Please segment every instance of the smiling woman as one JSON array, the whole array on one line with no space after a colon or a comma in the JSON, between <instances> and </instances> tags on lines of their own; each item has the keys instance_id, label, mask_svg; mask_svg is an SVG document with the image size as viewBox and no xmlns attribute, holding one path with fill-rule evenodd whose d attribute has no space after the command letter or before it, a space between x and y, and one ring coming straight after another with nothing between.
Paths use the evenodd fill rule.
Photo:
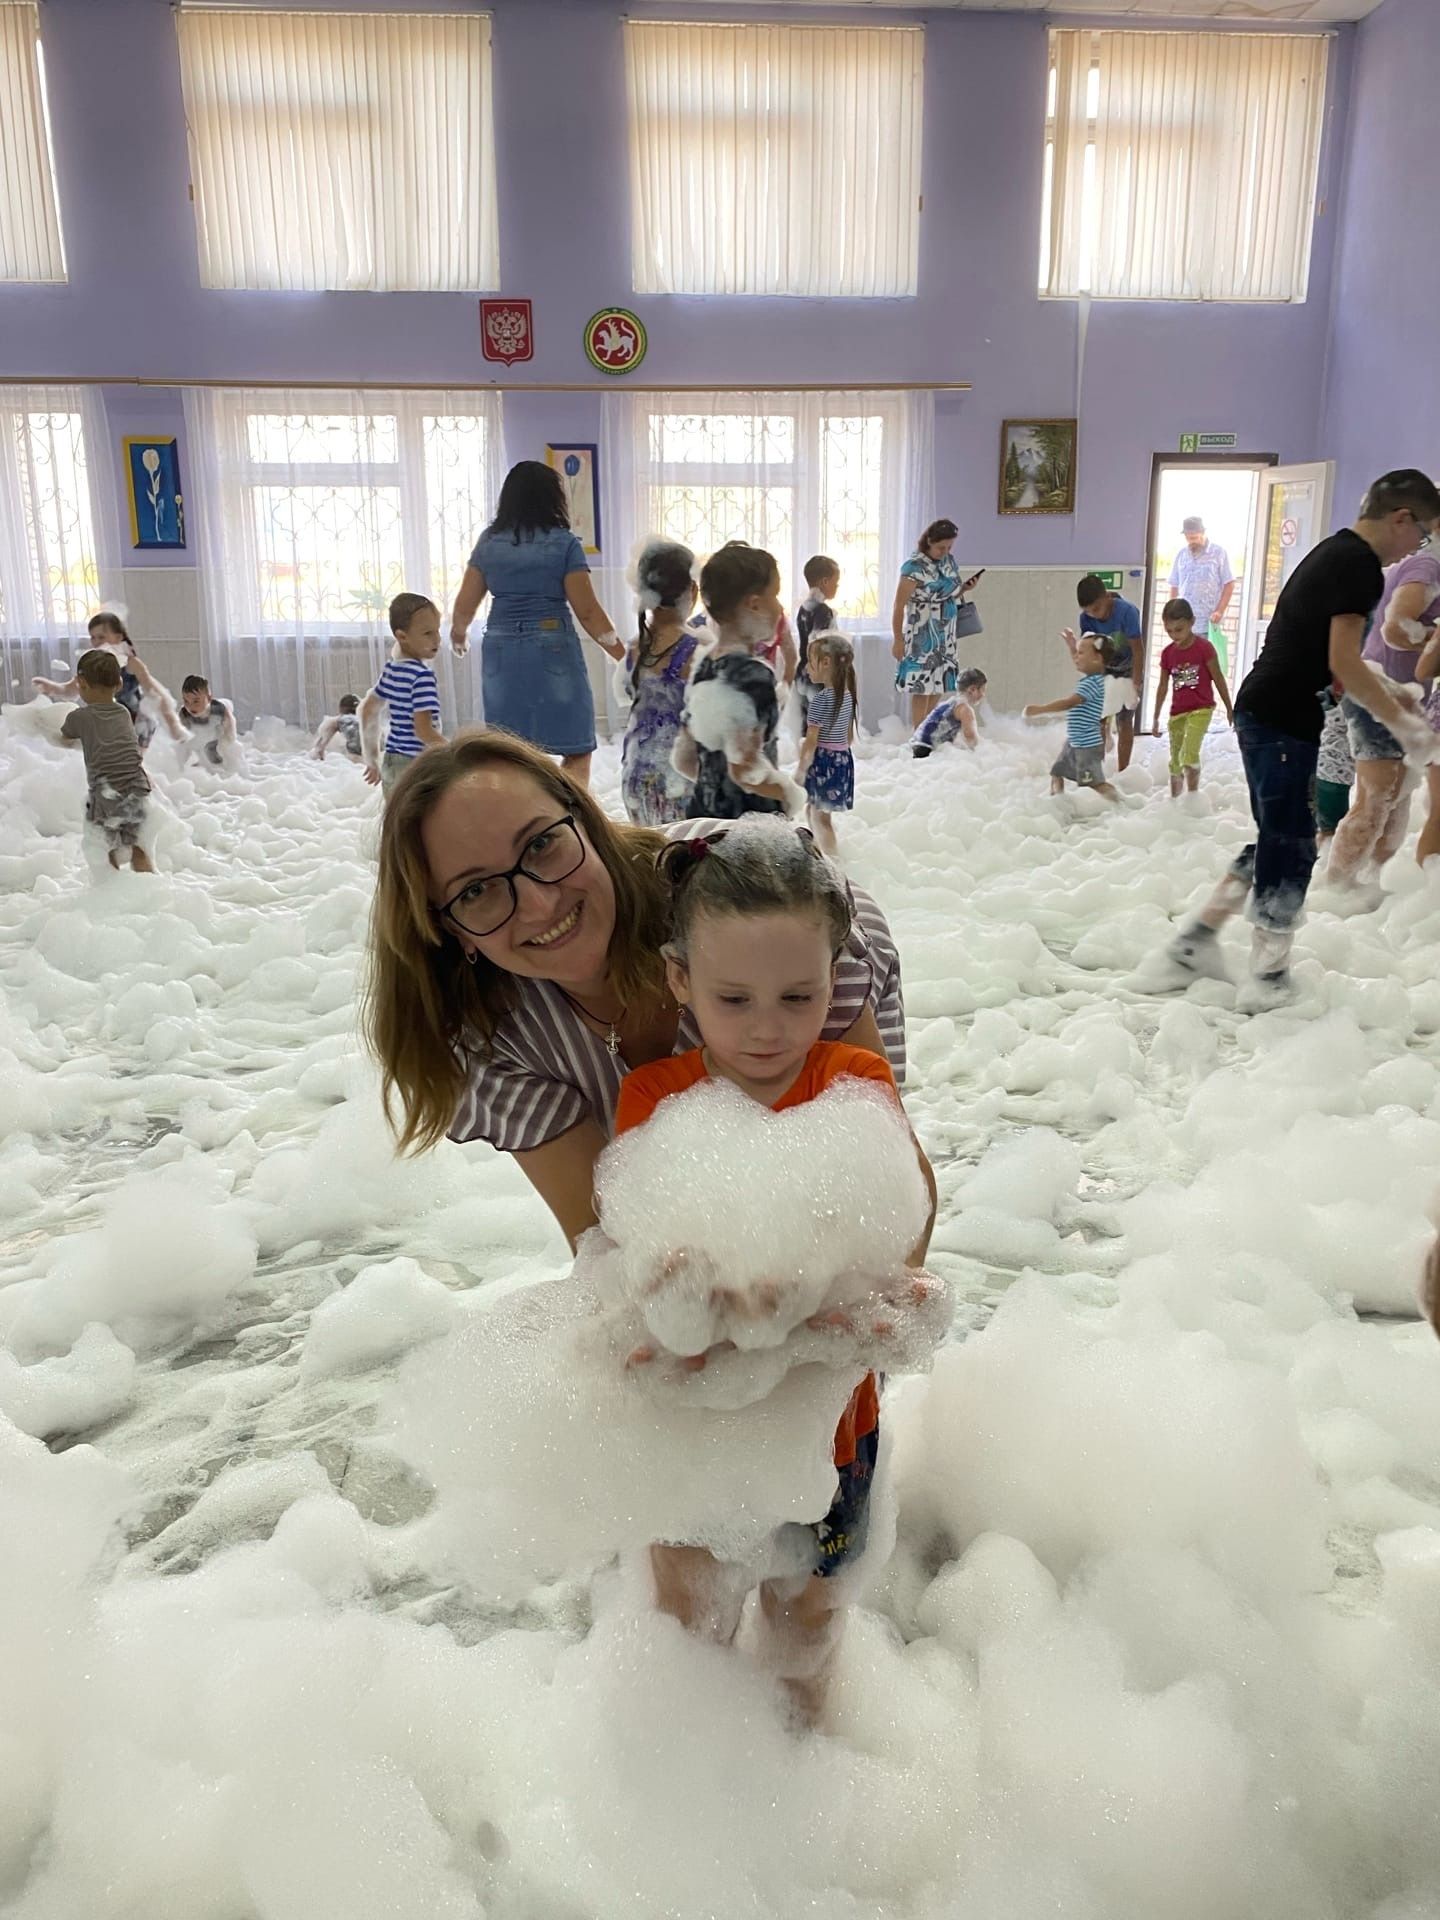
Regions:
<instances>
[{"instance_id":1,"label":"smiling woman","mask_svg":"<svg viewBox=\"0 0 1440 1920\"><path fill-rule=\"evenodd\" d=\"M620 1085L629 1069L697 1045L695 1031L667 989L661 949L667 936L668 890L655 862L667 840L705 833L707 822L691 821L663 832L612 822L581 784L526 742L491 730L466 733L420 757L396 788L383 821L365 1024L403 1150L428 1148L444 1137L486 1140L515 1158L572 1242L593 1222L594 1162L611 1136ZM885 919L868 895L853 888L854 923L840 955L824 1036L884 1052L903 1078L904 1016L898 956Z\"/></svg>"}]
</instances>

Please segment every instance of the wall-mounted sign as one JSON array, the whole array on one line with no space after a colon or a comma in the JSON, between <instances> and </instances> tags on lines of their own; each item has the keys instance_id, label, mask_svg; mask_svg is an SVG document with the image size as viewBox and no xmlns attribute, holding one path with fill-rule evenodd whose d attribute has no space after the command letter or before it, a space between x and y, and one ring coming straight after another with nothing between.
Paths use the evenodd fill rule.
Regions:
<instances>
[{"instance_id":1,"label":"wall-mounted sign","mask_svg":"<svg viewBox=\"0 0 1440 1920\"><path fill-rule=\"evenodd\" d=\"M479 304L482 352L485 359L510 364L533 359L532 302L528 299L518 300L481 300Z\"/></svg>"},{"instance_id":2,"label":"wall-mounted sign","mask_svg":"<svg viewBox=\"0 0 1440 1920\"><path fill-rule=\"evenodd\" d=\"M583 338L587 358L597 370L613 375L625 374L638 366L645 356L648 344L646 330L639 317L629 310L616 307L599 311L586 323Z\"/></svg>"},{"instance_id":3,"label":"wall-mounted sign","mask_svg":"<svg viewBox=\"0 0 1440 1920\"><path fill-rule=\"evenodd\" d=\"M1097 569L1094 574L1109 591L1117 592L1121 591L1124 585L1124 570Z\"/></svg>"},{"instance_id":4,"label":"wall-mounted sign","mask_svg":"<svg viewBox=\"0 0 1440 1920\"><path fill-rule=\"evenodd\" d=\"M1209 452L1232 451L1238 447L1238 434L1234 432L1194 432L1181 434L1179 450L1183 455Z\"/></svg>"}]
</instances>

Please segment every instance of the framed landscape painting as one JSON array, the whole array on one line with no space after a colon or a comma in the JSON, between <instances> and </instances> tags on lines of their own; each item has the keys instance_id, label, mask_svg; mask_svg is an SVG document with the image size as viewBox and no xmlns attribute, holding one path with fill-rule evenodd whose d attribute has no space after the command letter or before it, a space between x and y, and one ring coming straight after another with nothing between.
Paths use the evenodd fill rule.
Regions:
<instances>
[{"instance_id":1,"label":"framed landscape painting","mask_svg":"<svg viewBox=\"0 0 1440 1920\"><path fill-rule=\"evenodd\" d=\"M999 512L1006 515L1073 514L1075 494L1077 420L1071 419L1054 420L1006 420L1002 426L1000 465Z\"/></svg>"}]
</instances>

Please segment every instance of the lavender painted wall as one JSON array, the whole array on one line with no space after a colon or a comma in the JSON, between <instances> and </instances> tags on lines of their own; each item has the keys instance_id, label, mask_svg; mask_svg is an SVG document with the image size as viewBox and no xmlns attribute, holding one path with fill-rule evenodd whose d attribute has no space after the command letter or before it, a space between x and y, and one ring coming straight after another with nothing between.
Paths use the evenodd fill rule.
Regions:
<instances>
[{"instance_id":1,"label":"lavender painted wall","mask_svg":"<svg viewBox=\"0 0 1440 1920\"><path fill-rule=\"evenodd\" d=\"M937 503L961 522L966 553L995 564L1091 563L1141 555L1151 451L1176 447L1182 429L1237 428L1247 444L1299 460L1319 453L1318 402L1327 337L1334 221L1328 204L1318 220L1310 302L1295 308L1096 304L1091 312L1082 389L1079 504L1074 520L1003 520L995 508L999 424L1004 415L1065 415L1077 411L1077 307L1036 296L1045 31L1036 17L969 12L914 15L927 25L925 192L919 297L911 301L837 302L638 299L630 293L624 86L618 0L494 0L503 287L535 300L537 352L525 379L591 379L579 342L582 322L598 305L621 300L643 311L652 343L642 378L733 385L809 380L973 381L972 395L940 397L937 425ZM173 17L167 0L47 0L43 25L71 280L62 288L0 288L0 377L79 376L482 383L475 301L459 295L210 293L199 288ZM511 453L534 452L547 437L596 439L600 406L595 395L515 395L506 405ZM130 396L115 389L116 436L143 414L145 431L179 426L178 395ZM1351 34L1336 39L1323 178L1338 170ZM682 8L652 3L636 10L673 18Z\"/></svg>"},{"instance_id":2,"label":"lavender painted wall","mask_svg":"<svg viewBox=\"0 0 1440 1920\"><path fill-rule=\"evenodd\" d=\"M1433 345L1440 306L1440 258L1434 213L1426 211L1434 171L1435 115L1440 93L1440 7L1435 0L1389 0L1360 26L1356 37L1348 155L1345 174L1324 429L1324 450L1337 459L1336 519L1348 521L1365 486L1385 469L1412 465L1440 475L1440 356Z\"/></svg>"}]
</instances>

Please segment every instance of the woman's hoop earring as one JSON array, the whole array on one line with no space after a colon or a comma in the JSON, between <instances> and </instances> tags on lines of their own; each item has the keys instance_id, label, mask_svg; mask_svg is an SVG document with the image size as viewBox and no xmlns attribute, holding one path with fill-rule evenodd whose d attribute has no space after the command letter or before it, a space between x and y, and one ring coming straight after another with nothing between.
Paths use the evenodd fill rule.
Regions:
<instances>
[{"instance_id":1,"label":"woman's hoop earring","mask_svg":"<svg viewBox=\"0 0 1440 1920\"><path fill-rule=\"evenodd\" d=\"M476 952L462 949L464 953L464 957L468 965L475 966L479 957Z\"/></svg>"}]
</instances>

